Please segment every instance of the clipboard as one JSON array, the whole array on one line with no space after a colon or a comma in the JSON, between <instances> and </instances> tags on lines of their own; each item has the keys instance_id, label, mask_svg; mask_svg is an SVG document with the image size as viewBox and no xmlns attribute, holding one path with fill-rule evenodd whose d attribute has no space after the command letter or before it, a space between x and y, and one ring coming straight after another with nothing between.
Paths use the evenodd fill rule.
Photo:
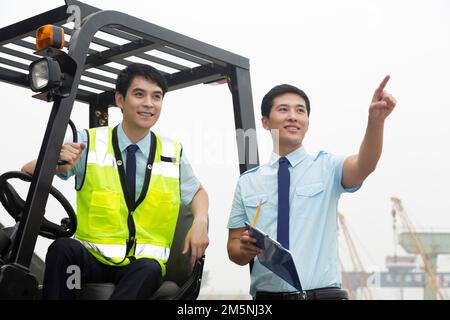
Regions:
<instances>
[{"instance_id":1,"label":"clipboard","mask_svg":"<svg viewBox=\"0 0 450 320\"><path fill-rule=\"evenodd\" d=\"M298 275L296 267L290 251L286 249L278 242L273 239L261 230L256 227L251 226L247 221L245 225L251 237L255 238L257 241L255 245L263 251L257 255L259 261L263 266L267 268L301 292L303 291Z\"/></svg>"}]
</instances>

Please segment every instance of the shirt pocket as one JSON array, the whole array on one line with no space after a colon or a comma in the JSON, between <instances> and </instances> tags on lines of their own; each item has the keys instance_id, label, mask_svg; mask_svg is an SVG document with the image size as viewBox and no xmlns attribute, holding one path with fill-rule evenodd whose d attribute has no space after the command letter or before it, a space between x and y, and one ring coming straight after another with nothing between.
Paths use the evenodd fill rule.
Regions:
<instances>
[{"instance_id":1,"label":"shirt pocket","mask_svg":"<svg viewBox=\"0 0 450 320\"><path fill-rule=\"evenodd\" d=\"M247 207L252 208L257 208L259 204L260 200L263 206L264 203L267 203L267 194L259 194L257 195L250 195L243 198L244 205Z\"/></svg>"},{"instance_id":2,"label":"shirt pocket","mask_svg":"<svg viewBox=\"0 0 450 320\"><path fill-rule=\"evenodd\" d=\"M245 207L246 214L248 218L250 223L253 223L257 210L260 200L261 202L261 209L258 217L258 221L263 220L265 220L265 214L262 214L262 211L267 207L268 203L268 198L267 194L257 194L255 195L251 195L244 197L243 198L243 203Z\"/></svg>"},{"instance_id":3,"label":"shirt pocket","mask_svg":"<svg viewBox=\"0 0 450 320\"><path fill-rule=\"evenodd\" d=\"M99 237L118 237L123 231L125 226L120 214L120 197L118 193L109 191L94 191L92 194L89 210L88 221L89 231Z\"/></svg>"},{"instance_id":4,"label":"shirt pocket","mask_svg":"<svg viewBox=\"0 0 450 320\"><path fill-rule=\"evenodd\" d=\"M168 239L172 240L173 234L175 230L179 212L179 204L177 194L172 192L164 192L155 188L147 195L147 199L144 201L142 210L135 214L135 221L138 221L140 228L141 226L140 232L142 236L142 240L148 241L149 240L156 244L163 246L170 246Z\"/></svg>"},{"instance_id":5,"label":"shirt pocket","mask_svg":"<svg viewBox=\"0 0 450 320\"><path fill-rule=\"evenodd\" d=\"M296 189L296 194L297 198L309 198L314 197L318 195L324 191L324 184L321 182L317 182L319 183L315 183L306 185L298 185Z\"/></svg>"},{"instance_id":6,"label":"shirt pocket","mask_svg":"<svg viewBox=\"0 0 450 320\"><path fill-rule=\"evenodd\" d=\"M301 218L306 218L311 217L315 215L320 214L318 211L321 206L320 205L323 200L324 190L325 188L322 182L315 183L306 185L297 185L295 192L295 197L293 207L294 211L291 211L296 217Z\"/></svg>"}]
</instances>

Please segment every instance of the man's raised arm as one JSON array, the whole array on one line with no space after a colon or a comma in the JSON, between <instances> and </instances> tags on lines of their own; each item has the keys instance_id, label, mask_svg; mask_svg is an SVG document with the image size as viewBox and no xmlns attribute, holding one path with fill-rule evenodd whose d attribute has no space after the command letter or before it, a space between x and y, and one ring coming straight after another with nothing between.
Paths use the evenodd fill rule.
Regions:
<instances>
[{"instance_id":1,"label":"man's raised arm","mask_svg":"<svg viewBox=\"0 0 450 320\"><path fill-rule=\"evenodd\" d=\"M386 118L390 115L396 104L396 99L384 90L386 85L390 78L388 74L375 91L369 109L369 114L366 132L358 154L350 156L345 160L343 169L342 180L342 184L344 188L350 188L355 187L363 182L370 173L374 171L382 152L384 123Z\"/></svg>"}]
</instances>

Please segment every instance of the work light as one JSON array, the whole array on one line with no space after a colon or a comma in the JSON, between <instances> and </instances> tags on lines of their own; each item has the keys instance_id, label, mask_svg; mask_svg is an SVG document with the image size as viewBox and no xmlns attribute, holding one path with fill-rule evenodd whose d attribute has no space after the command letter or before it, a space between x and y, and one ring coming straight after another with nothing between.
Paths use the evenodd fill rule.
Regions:
<instances>
[{"instance_id":1,"label":"work light","mask_svg":"<svg viewBox=\"0 0 450 320\"><path fill-rule=\"evenodd\" d=\"M34 92L45 91L61 86L62 82L62 76L61 69L57 61L51 57L44 57L38 60L37 60L30 64L29 69L29 73L30 87Z\"/></svg>"}]
</instances>

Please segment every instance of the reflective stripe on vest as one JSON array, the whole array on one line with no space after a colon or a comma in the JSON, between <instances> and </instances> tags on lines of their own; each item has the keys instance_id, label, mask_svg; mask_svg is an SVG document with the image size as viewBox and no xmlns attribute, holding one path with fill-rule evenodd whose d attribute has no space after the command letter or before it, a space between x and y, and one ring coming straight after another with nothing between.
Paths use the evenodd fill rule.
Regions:
<instances>
[{"instance_id":1,"label":"reflective stripe on vest","mask_svg":"<svg viewBox=\"0 0 450 320\"><path fill-rule=\"evenodd\" d=\"M173 163L164 161L154 162L153 167L152 174L157 175L162 175L166 177L175 178L179 179L179 173L180 171L178 167L173 165ZM162 150L164 150L163 156L167 158L175 158L175 150L173 141L168 139L164 137L160 137L162 145Z\"/></svg>"},{"instance_id":2,"label":"reflective stripe on vest","mask_svg":"<svg viewBox=\"0 0 450 320\"><path fill-rule=\"evenodd\" d=\"M114 158L111 154L107 154L106 156L100 153L94 152L89 152L88 156L87 163L92 163L102 167L106 166L110 166L113 165L116 169L116 163Z\"/></svg>"},{"instance_id":3,"label":"reflective stripe on vest","mask_svg":"<svg viewBox=\"0 0 450 320\"><path fill-rule=\"evenodd\" d=\"M162 175L166 177L175 178L179 178L179 169L176 167L171 163L163 162L161 160L161 162L153 164L152 174L155 175Z\"/></svg>"},{"instance_id":4,"label":"reflective stripe on vest","mask_svg":"<svg viewBox=\"0 0 450 320\"><path fill-rule=\"evenodd\" d=\"M98 253L104 257L108 259L122 259L125 255L126 246L121 245L107 244L101 244L80 240L79 240L85 247L94 251ZM151 256L157 259L162 260L168 260L170 253L170 249L162 247L149 244L136 244L135 256Z\"/></svg>"},{"instance_id":5,"label":"reflective stripe on vest","mask_svg":"<svg viewBox=\"0 0 450 320\"><path fill-rule=\"evenodd\" d=\"M90 141L91 146L95 146L95 149L89 150L87 159L87 163L95 164L101 167L108 166L113 166L117 168L116 162L113 153L108 152L108 147L109 143L108 139L110 138L110 132L108 127L100 127L96 129L95 136L95 141ZM91 143L94 142L94 144Z\"/></svg>"},{"instance_id":6,"label":"reflective stripe on vest","mask_svg":"<svg viewBox=\"0 0 450 320\"><path fill-rule=\"evenodd\" d=\"M166 248L154 245L148 244L138 244L136 245L135 254L137 256L151 256L156 258L160 260L168 260L170 253L170 248Z\"/></svg>"},{"instance_id":7,"label":"reflective stripe on vest","mask_svg":"<svg viewBox=\"0 0 450 320\"><path fill-rule=\"evenodd\" d=\"M180 201L180 192L179 169L181 157L181 145L177 142L156 135L156 148L149 186L145 197L132 213L136 231L136 244L126 253L126 244L129 236L127 219L129 214L123 193L112 144L112 128L102 127L89 130L89 144L85 180L81 189L77 193L77 214L80 219L75 237L82 242L89 251L103 263L113 265L125 265L130 262L124 256L140 258L146 257L156 259L160 264L164 275L165 265L168 259L178 216Z\"/></svg>"},{"instance_id":8,"label":"reflective stripe on vest","mask_svg":"<svg viewBox=\"0 0 450 320\"><path fill-rule=\"evenodd\" d=\"M85 247L94 251L98 253L104 257L108 259L123 259L126 253L126 246L122 245L106 244L100 244L81 240L80 241Z\"/></svg>"}]
</instances>

